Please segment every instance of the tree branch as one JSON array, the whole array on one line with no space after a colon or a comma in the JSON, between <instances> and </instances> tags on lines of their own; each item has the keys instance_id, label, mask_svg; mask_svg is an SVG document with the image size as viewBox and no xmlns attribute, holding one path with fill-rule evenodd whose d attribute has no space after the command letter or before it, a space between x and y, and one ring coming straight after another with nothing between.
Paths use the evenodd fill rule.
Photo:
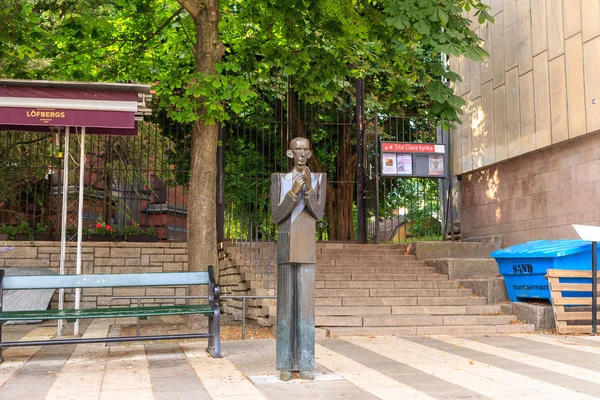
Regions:
<instances>
[{"instance_id":1,"label":"tree branch","mask_svg":"<svg viewBox=\"0 0 600 400\"><path fill-rule=\"evenodd\" d=\"M201 8L198 3L200 2L193 0L177 0L180 5L191 15L194 20L196 20L200 14Z\"/></svg>"},{"instance_id":2,"label":"tree branch","mask_svg":"<svg viewBox=\"0 0 600 400\"><path fill-rule=\"evenodd\" d=\"M194 46L195 44L195 40L194 40L189 36L187 31L182 20L180 16L178 14L177 19L187 40L190 45Z\"/></svg>"},{"instance_id":3,"label":"tree branch","mask_svg":"<svg viewBox=\"0 0 600 400\"><path fill-rule=\"evenodd\" d=\"M174 19L178 17L180 13L184 10L184 7L182 6L175 12L162 24L147 38L138 46L136 51L134 52L137 53L142 50L145 45L159 33Z\"/></svg>"},{"instance_id":4,"label":"tree branch","mask_svg":"<svg viewBox=\"0 0 600 400\"><path fill-rule=\"evenodd\" d=\"M48 135L29 141L18 142L12 143L10 147L5 148L5 153L7 153L11 150L21 145L27 145L42 141L47 139L52 134L48 134Z\"/></svg>"}]
</instances>

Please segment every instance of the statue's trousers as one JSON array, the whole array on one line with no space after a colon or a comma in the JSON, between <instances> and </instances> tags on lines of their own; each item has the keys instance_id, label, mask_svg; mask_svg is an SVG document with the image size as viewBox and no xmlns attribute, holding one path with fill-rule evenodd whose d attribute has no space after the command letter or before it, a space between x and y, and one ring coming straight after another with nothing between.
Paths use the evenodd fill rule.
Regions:
<instances>
[{"instance_id":1,"label":"statue's trousers","mask_svg":"<svg viewBox=\"0 0 600 400\"><path fill-rule=\"evenodd\" d=\"M315 361L315 264L279 264L277 274L277 328L276 351L276 369L282 371L313 371Z\"/></svg>"}]
</instances>

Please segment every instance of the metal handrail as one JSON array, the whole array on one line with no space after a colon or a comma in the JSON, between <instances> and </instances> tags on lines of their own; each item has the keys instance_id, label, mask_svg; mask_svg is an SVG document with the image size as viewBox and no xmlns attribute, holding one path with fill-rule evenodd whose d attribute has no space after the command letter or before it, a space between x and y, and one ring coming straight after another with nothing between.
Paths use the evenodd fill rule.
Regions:
<instances>
[{"instance_id":1,"label":"metal handrail","mask_svg":"<svg viewBox=\"0 0 600 400\"><path fill-rule=\"evenodd\" d=\"M249 265L254 271L257 278L260 273L260 282L265 283L265 273L264 269L265 263L267 264L266 277L266 287L269 291L272 285L274 290L277 290L274 279L272 280L272 275L275 276L274 270L271 274L271 261L275 260L276 255L275 251L271 251L270 243L277 244L276 239L258 222L249 215L246 211L241 208L237 207L237 205L233 200L229 200L230 209L235 209L240 223L240 235L236 238L232 240L233 245L237 248L241 256L243 256L244 264ZM260 247L265 245L267 246L266 259L264 257L265 252L262 252L263 256L259 260L259 251ZM248 228L248 235L242 235L242 231L244 227ZM259 232L263 236L259 241Z\"/></svg>"},{"instance_id":2,"label":"metal handrail","mask_svg":"<svg viewBox=\"0 0 600 400\"><path fill-rule=\"evenodd\" d=\"M121 299L138 299L138 307L141 307L141 300L144 299L206 299L208 300L209 296L186 296L164 295L159 296L117 296L111 297L111 301ZM246 299L276 299L276 296L247 296L237 295L239 296L231 295L223 295L218 298L223 299L237 299L241 298L243 303L242 312L242 340L245 340L246 320ZM138 336L140 335L140 320L138 316L137 321L137 327L136 331Z\"/></svg>"}]
</instances>

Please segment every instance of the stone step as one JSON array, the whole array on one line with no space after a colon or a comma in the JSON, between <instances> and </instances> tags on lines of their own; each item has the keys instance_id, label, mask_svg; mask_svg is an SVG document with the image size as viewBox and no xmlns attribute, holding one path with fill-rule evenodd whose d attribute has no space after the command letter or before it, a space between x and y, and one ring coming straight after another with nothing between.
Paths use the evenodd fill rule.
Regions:
<instances>
[{"instance_id":1,"label":"stone step","mask_svg":"<svg viewBox=\"0 0 600 400\"><path fill-rule=\"evenodd\" d=\"M409 251L420 259L462 258L488 258L491 252L498 249L498 246L494 244L470 242L443 242L437 241L435 242L415 242L409 247Z\"/></svg>"},{"instance_id":2,"label":"stone step","mask_svg":"<svg viewBox=\"0 0 600 400\"><path fill-rule=\"evenodd\" d=\"M534 332L534 326L531 324L516 324L512 325L498 325L470 326L466 325L458 326L433 326L411 327L324 327L332 337L355 336L377 336L392 335L399 336L422 335L449 334L447 335L472 334L498 334L529 333Z\"/></svg>"},{"instance_id":3,"label":"stone step","mask_svg":"<svg viewBox=\"0 0 600 400\"><path fill-rule=\"evenodd\" d=\"M514 315L454 315L450 316L444 316L444 325L450 325L454 326L465 325L506 325L518 320L518 318Z\"/></svg>"},{"instance_id":4,"label":"stone step","mask_svg":"<svg viewBox=\"0 0 600 400\"><path fill-rule=\"evenodd\" d=\"M315 289L315 298L325 297L326 298L354 297L369 297L369 289Z\"/></svg>"},{"instance_id":5,"label":"stone step","mask_svg":"<svg viewBox=\"0 0 600 400\"><path fill-rule=\"evenodd\" d=\"M257 320L258 323L263 326L271 327L275 325L276 325L276 316L274 315L269 315L269 317L258 317Z\"/></svg>"},{"instance_id":6,"label":"stone step","mask_svg":"<svg viewBox=\"0 0 600 400\"><path fill-rule=\"evenodd\" d=\"M362 247L353 248L349 249L329 248L324 248L320 249L321 251L317 253L317 257L321 255L326 255L330 254L335 255L340 255L342 256L350 254L369 254L374 255L407 256L414 256L405 254L404 249L382 248L372 248L369 246L364 246Z\"/></svg>"},{"instance_id":7,"label":"stone step","mask_svg":"<svg viewBox=\"0 0 600 400\"><path fill-rule=\"evenodd\" d=\"M485 315L483 314L492 315L500 314L501 310L500 305L464 305L460 306L395 306L391 308L391 314L394 315Z\"/></svg>"},{"instance_id":8,"label":"stone step","mask_svg":"<svg viewBox=\"0 0 600 400\"><path fill-rule=\"evenodd\" d=\"M499 274L498 265L494 259L490 258L482 258L476 259L463 258L459 259L444 259L426 260L426 265L433 267L440 273L448 275L450 279L454 280L467 279L481 279L496 278Z\"/></svg>"},{"instance_id":9,"label":"stone step","mask_svg":"<svg viewBox=\"0 0 600 400\"><path fill-rule=\"evenodd\" d=\"M244 265L239 267L239 272L242 274L249 274L260 275L261 270L266 276L266 273L268 266L256 266ZM269 270L271 271L271 274L275 274L276 268L275 266L271 266Z\"/></svg>"},{"instance_id":10,"label":"stone step","mask_svg":"<svg viewBox=\"0 0 600 400\"><path fill-rule=\"evenodd\" d=\"M321 260L317 259L317 267L323 266L328 267L363 267L367 266L372 267L426 267L426 263L422 261L413 261L391 262L373 262L369 261L365 262L365 260L359 261L352 261L344 260L330 261Z\"/></svg>"},{"instance_id":11,"label":"stone step","mask_svg":"<svg viewBox=\"0 0 600 400\"><path fill-rule=\"evenodd\" d=\"M317 274L323 273L334 274L340 273L341 274L378 274L434 274L438 272L434 268L421 266L422 267L348 267L321 267L317 265L316 270Z\"/></svg>"},{"instance_id":12,"label":"stone step","mask_svg":"<svg viewBox=\"0 0 600 400\"><path fill-rule=\"evenodd\" d=\"M315 298L315 306L342 306L342 298Z\"/></svg>"},{"instance_id":13,"label":"stone step","mask_svg":"<svg viewBox=\"0 0 600 400\"><path fill-rule=\"evenodd\" d=\"M422 315L401 315L399 316L366 316L362 317L362 326L375 326L379 327L390 326L398 327L405 326L433 326L444 325L444 316Z\"/></svg>"},{"instance_id":14,"label":"stone step","mask_svg":"<svg viewBox=\"0 0 600 400\"><path fill-rule=\"evenodd\" d=\"M328 298L347 297L469 297L473 292L469 289L317 289L315 291L315 298L324 297Z\"/></svg>"},{"instance_id":15,"label":"stone step","mask_svg":"<svg viewBox=\"0 0 600 400\"><path fill-rule=\"evenodd\" d=\"M383 255L375 253L369 254L365 254L358 252L354 254L317 254L317 261L345 261L352 262L365 261L388 262L398 262L415 261L417 257L409 255Z\"/></svg>"},{"instance_id":16,"label":"stone step","mask_svg":"<svg viewBox=\"0 0 600 400\"><path fill-rule=\"evenodd\" d=\"M324 301L320 302L320 300L326 300L324 299L316 299L316 305L331 306L363 307L364 306L402 306L417 305L417 298L413 297L368 297L364 298L341 298L339 303L328 302Z\"/></svg>"},{"instance_id":17,"label":"stone step","mask_svg":"<svg viewBox=\"0 0 600 400\"><path fill-rule=\"evenodd\" d=\"M427 267L426 263L421 261L395 262L364 261L330 260L321 260L317 258L316 264L317 269L324 268L352 268L369 266L369 268L388 268L392 269L397 268L427 268L437 272L436 267ZM228 268L233 268L237 267L241 268L246 267L259 268L276 267L276 259L253 259L240 257L236 257L231 259L234 265Z\"/></svg>"},{"instance_id":18,"label":"stone step","mask_svg":"<svg viewBox=\"0 0 600 400\"><path fill-rule=\"evenodd\" d=\"M507 325L517 320L517 316L509 315L483 316L477 315L396 315L340 316L320 315L315 317L316 325L320 327L327 326L352 326L394 327L413 326L417 327L432 326L456 326Z\"/></svg>"},{"instance_id":19,"label":"stone step","mask_svg":"<svg viewBox=\"0 0 600 400\"><path fill-rule=\"evenodd\" d=\"M275 286L275 283L272 276L270 281L268 281L265 276L265 281L255 280L248 280L244 281L245 286L249 289L264 289L273 290Z\"/></svg>"},{"instance_id":20,"label":"stone step","mask_svg":"<svg viewBox=\"0 0 600 400\"><path fill-rule=\"evenodd\" d=\"M420 289L458 289L459 283L455 281L394 281L392 280L384 281L324 281L316 280L316 288L334 289L367 288L371 289L386 288Z\"/></svg>"},{"instance_id":21,"label":"stone step","mask_svg":"<svg viewBox=\"0 0 600 400\"><path fill-rule=\"evenodd\" d=\"M317 306L315 309L315 316L351 316L374 315L391 315L392 307L385 307L381 306L373 307L321 307Z\"/></svg>"},{"instance_id":22,"label":"stone step","mask_svg":"<svg viewBox=\"0 0 600 400\"><path fill-rule=\"evenodd\" d=\"M248 295L251 296L271 296L275 295L275 293L274 289L266 290L268 289L260 289L252 288L251 290L250 288Z\"/></svg>"},{"instance_id":23,"label":"stone step","mask_svg":"<svg viewBox=\"0 0 600 400\"><path fill-rule=\"evenodd\" d=\"M346 316L315 316L315 327L330 327L335 326L358 327L362 326L362 317Z\"/></svg>"},{"instance_id":24,"label":"stone step","mask_svg":"<svg viewBox=\"0 0 600 400\"><path fill-rule=\"evenodd\" d=\"M412 296L417 297L459 297L463 296L466 297L471 295L472 293L471 289L369 289L369 297L408 297ZM336 297L334 296L319 296L322 297ZM326 291L328 289L321 289Z\"/></svg>"},{"instance_id":25,"label":"stone step","mask_svg":"<svg viewBox=\"0 0 600 400\"><path fill-rule=\"evenodd\" d=\"M414 261L418 259L414 255L410 255L396 254L397 255L389 254L384 254L378 253L370 254L367 252L358 252L358 260L385 261L387 260L400 262L407 261Z\"/></svg>"},{"instance_id":26,"label":"stone step","mask_svg":"<svg viewBox=\"0 0 600 400\"><path fill-rule=\"evenodd\" d=\"M273 269L276 268L276 259L268 260L245 260L242 258L234 258L231 262L240 268L248 267L253 269L251 270L260 269L264 269L269 268Z\"/></svg>"},{"instance_id":27,"label":"stone step","mask_svg":"<svg viewBox=\"0 0 600 400\"><path fill-rule=\"evenodd\" d=\"M464 296L460 297L450 296L446 296L444 297L420 297L416 299L418 305L425 306L439 306L462 305L484 305L487 303L487 299L485 297L471 296Z\"/></svg>"},{"instance_id":28,"label":"stone step","mask_svg":"<svg viewBox=\"0 0 600 400\"><path fill-rule=\"evenodd\" d=\"M317 281L418 281L447 281L448 279L446 275L433 273L419 274L353 274L349 273L347 274L343 273L339 274L317 273L316 278Z\"/></svg>"},{"instance_id":29,"label":"stone step","mask_svg":"<svg viewBox=\"0 0 600 400\"><path fill-rule=\"evenodd\" d=\"M244 280L259 280L263 279L265 280L270 277L271 279L275 276L276 276L275 268L273 268L269 270L265 270L261 271L259 268L258 272L254 271L249 271L241 273L240 274L241 279Z\"/></svg>"},{"instance_id":30,"label":"stone step","mask_svg":"<svg viewBox=\"0 0 600 400\"><path fill-rule=\"evenodd\" d=\"M499 305L484 305L482 306L380 306L332 307L315 307L315 313L319 316L335 316L388 315L469 315L492 314L499 314L501 310Z\"/></svg>"}]
</instances>

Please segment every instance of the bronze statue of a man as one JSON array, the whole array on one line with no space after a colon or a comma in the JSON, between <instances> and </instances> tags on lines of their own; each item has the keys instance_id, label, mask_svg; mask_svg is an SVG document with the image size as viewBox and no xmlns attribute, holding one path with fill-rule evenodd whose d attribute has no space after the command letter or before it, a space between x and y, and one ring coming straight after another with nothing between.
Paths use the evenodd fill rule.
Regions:
<instances>
[{"instance_id":1,"label":"bronze statue of a man","mask_svg":"<svg viewBox=\"0 0 600 400\"><path fill-rule=\"evenodd\" d=\"M294 159L294 169L286 174L274 173L271 178L271 201L273 218L279 229L277 259L277 314L276 369L280 371L280 378L285 381L291 379L292 373L298 371L302 379L313 379L315 359L315 326L314 297L316 252L315 237L315 221L323 218L326 190L326 174L312 173L307 165L308 161L312 154L309 141L305 138L295 138L290 143L287 156Z\"/></svg>"}]
</instances>

